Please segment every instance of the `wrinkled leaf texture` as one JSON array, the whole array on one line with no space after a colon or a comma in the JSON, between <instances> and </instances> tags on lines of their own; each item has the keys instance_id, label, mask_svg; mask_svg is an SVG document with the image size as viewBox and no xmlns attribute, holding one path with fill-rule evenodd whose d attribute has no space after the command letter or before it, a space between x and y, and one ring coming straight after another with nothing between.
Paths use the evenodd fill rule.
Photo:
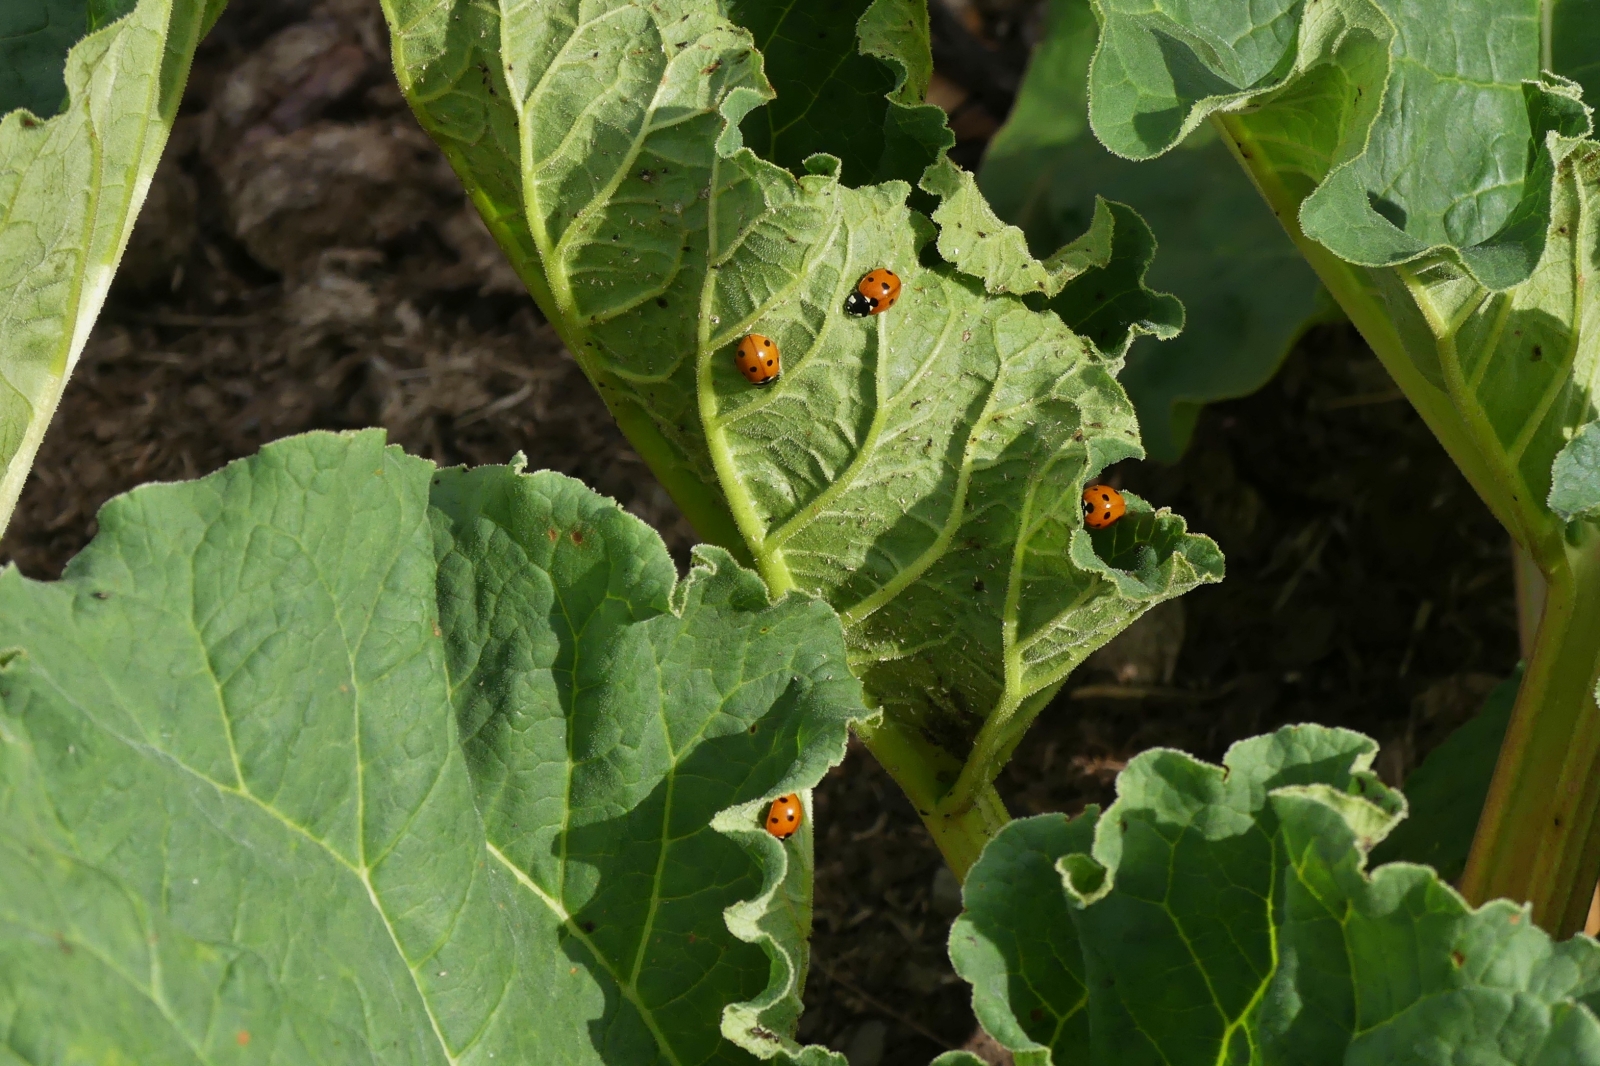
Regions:
<instances>
[{"instance_id":1,"label":"wrinkled leaf texture","mask_svg":"<svg viewBox=\"0 0 1600 1066\"><path fill-rule=\"evenodd\" d=\"M707 0L486 3L385 0L400 83L425 128L438 140L508 255L633 442L703 535L753 559L774 591L797 587L824 595L844 616L855 667L873 700L958 761L976 741L999 753L1007 738L978 738L985 721L1025 722L1074 665L1151 604L1221 574L1221 554L1163 510L1137 525L1154 559L1141 579L1124 579L1100 558L1081 523L1078 495L1085 479L1117 460L1140 454L1134 415L1113 375L1120 366L1049 315L923 254L935 227L905 205L912 188L902 181L850 188L839 175L882 173L879 138L859 138L850 115L811 125L767 143L783 161L826 144L832 155L807 155L799 177L742 145L764 116L793 113L782 84L775 97L750 34ZM877 0L855 26L862 51L897 55L889 114L902 115L927 68L925 7ZM905 290L893 312L859 320L843 314L844 299L864 273L880 266L899 273ZM767 390L752 389L734 367L733 346L750 331L772 338L782 351L783 379ZM767 72L816 79L793 34L768 33ZM730 5L753 25L755 4ZM791 4L791 26L810 8Z\"/></svg>"},{"instance_id":2,"label":"wrinkled leaf texture","mask_svg":"<svg viewBox=\"0 0 1600 1066\"><path fill-rule=\"evenodd\" d=\"M978 177L984 193L1000 215L1022 228L1032 248L1052 248L1083 228L1100 190L1110 191L1140 213L1155 233L1161 248L1150 264L1149 283L1182 299L1188 316L1181 335L1166 343L1135 345L1119 378L1139 414L1142 442L1153 458L1174 462L1186 447L1202 404L1249 394L1268 381L1305 325L1325 309L1318 302L1318 281L1211 126L1198 127L1175 151L1157 161L1134 165L1109 153L1090 135L1086 78L1099 31L1088 0L1055 0L1047 7L1045 35L1037 46L1010 117L988 146Z\"/></svg>"},{"instance_id":3,"label":"wrinkled leaf texture","mask_svg":"<svg viewBox=\"0 0 1600 1066\"><path fill-rule=\"evenodd\" d=\"M1216 114L1273 206L1296 233L1337 256L1341 303L1382 353L1403 348L1405 364L1385 361L1497 515L1538 558L1559 556L1560 522L1545 508L1555 456L1578 427L1593 420L1600 306L1592 284L1600 243L1596 227L1600 156L1585 101L1599 92L1600 4L1592 0L1486 0L1446 5L1426 0L1339 0L1241 5L1211 0L1168 11L1129 0L1096 0L1103 34L1090 71L1091 119L1096 135L1116 154L1142 160L1166 152L1208 115Z\"/></svg>"},{"instance_id":4,"label":"wrinkled leaf texture","mask_svg":"<svg viewBox=\"0 0 1600 1066\"><path fill-rule=\"evenodd\" d=\"M75 4L41 4L28 0L0 14L0 33L13 32L0 49L0 109L23 106L0 117L0 465L0 531L6 525L69 375L83 349L152 178L176 113L196 45L223 8L224 0L103 0ZM62 107L62 57L67 101ZM84 38L86 28L103 27Z\"/></svg>"},{"instance_id":5,"label":"wrinkled leaf texture","mask_svg":"<svg viewBox=\"0 0 1600 1066\"><path fill-rule=\"evenodd\" d=\"M1044 815L1012 822L991 842L963 888L966 911L951 930L951 952L959 973L973 985L973 1006L986 1030L1014 1053L1017 1066L1271 1063L1383 1066L1449 1062L1600 1063L1600 948L1586 936L1554 944L1523 909L1501 900L1474 911L1427 867L1396 863L1367 872L1365 854L1405 813L1404 799L1369 772L1376 745L1356 733L1298 725L1235 744L1219 768L1167 749L1142 753L1119 775L1116 802L1102 814L1092 806L1082 816ZM938 1066L979 1066L972 1056L953 1052Z\"/></svg>"},{"instance_id":6,"label":"wrinkled leaf texture","mask_svg":"<svg viewBox=\"0 0 1600 1066\"><path fill-rule=\"evenodd\" d=\"M807 957L812 859L809 828L782 844L762 830L763 798L812 786L843 754L848 722L864 714L837 620L823 603L795 595L771 604L759 579L717 548L702 549L682 582L656 533L609 501L564 476L501 467L440 471L365 432L290 438L197 482L143 487L106 505L93 543L51 584L0 573L0 1045L22 1062L564 1063L738 1063L789 1048Z\"/></svg>"}]
</instances>

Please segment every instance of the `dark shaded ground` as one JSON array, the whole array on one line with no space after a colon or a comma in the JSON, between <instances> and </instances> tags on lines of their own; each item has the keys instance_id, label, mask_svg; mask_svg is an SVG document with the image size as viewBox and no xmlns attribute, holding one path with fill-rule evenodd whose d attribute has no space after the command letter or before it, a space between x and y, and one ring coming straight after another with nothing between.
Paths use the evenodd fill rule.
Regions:
<instances>
[{"instance_id":1,"label":"dark shaded ground","mask_svg":"<svg viewBox=\"0 0 1600 1066\"><path fill-rule=\"evenodd\" d=\"M502 462L523 449L532 464L577 475L656 525L681 559L693 536L511 275L443 162L404 109L387 68L382 25L370 0L283 0L273 5L233 6L201 52L181 119L115 290L71 383L0 552L33 577L52 577L94 532L93 513L106 498L144 481L197 477L276 438L308 429L384 425L398 444L442 463ZM1286 722L1311 720L1363 729L1387 744L1381 768L1396 781L1509 671L1517 654L1506 538L1348 326L1310 333L1267 390L1205 412L1188 456L1174 468L1127 462L1108 478L1182 514L1225 549L1229 579L1150 615L1077 673L1043 716L999 784L1014 813L1029 814L1110 801L1113 775L1136 752L1159 743L1218 759L1230 742ZM966 1040L975 1028L964 987L951 972L943 944L960 899L909 805L864 751L855 750L816 792L818 866L815 956L801 1036L849 1051L853 1066L917 1064ZM1004 75L1027 45L1035 0L992 0L944 19L934 97L953 112L962 160L975 163L1008 98Z\"/></svg>"}]
</instances>

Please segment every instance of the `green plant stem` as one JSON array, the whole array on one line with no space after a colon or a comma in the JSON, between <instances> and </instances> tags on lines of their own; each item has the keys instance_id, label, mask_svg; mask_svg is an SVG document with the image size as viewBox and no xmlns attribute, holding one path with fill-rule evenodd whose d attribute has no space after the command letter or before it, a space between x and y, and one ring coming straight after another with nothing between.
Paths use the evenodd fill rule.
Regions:
<instances>
[{"instance_id":1,"label":"green plant stem","mask_svg":"<svg viewBox=\"0 0 1600 1066\"><path fill-rule=\"evenodd\" d=\"M1535 921L1556 936L1564 937L1583 928L1600 870L1600 710L1595 694L1600 668L1600 543L1592 540L1582 549L1574 549L1556 574L1546 574L1547 592L1536 638L1460 887L1474 904L1500 896L1531 902Z\"/></svg>"},{"instance_id":2,"label":"green plant stem","mask_svg":"<svg viewBox=\"0 0 1600 1066\"><path fill-rule=\"evenodd\" d=\"M951 757L887 717L876 725L859 731L869 750L907 795L932 836L946 862L959 879L963 880L987 843L1011 819L992 784L985 785L965 808L958 812L946 811L939 801L956 770Z\"/></svg>"},{"instance_id":3,"label":"green plant stem","mask_svg":"<svg viewBox=\"0 0 1600 1066\"><path fill-rule=\"evenodd\" d=\"M1306 237L1297 223L1301 196L1287 186L1278 171L1266 164L1268 149L1257 141L1243 117L1232 115L1213 115L1213 122L1288 234L1323 283L1476 492L1509 531L1521 527L1520 516L1511 515L1500 504L1493 489L1498 480L1446 393L1434 386L1418 371L1365 269L1343 261L1319 243Z\"/></svg>"},{"instance_id":4,"label":"green plant stem","mask_svg":"<svg viewBox=\"0 0 1600 1066\"><path fill-rule=\"evenodd\" d=\"M1535 648L1538 626L1544 611L1546 596L1546 584L1544 576L1530 554L1512 537L1511 545L1520 653L1524 663L1532 659Z\"/></svg>"},{"instance_id":5,"label":"green plant stem","mask_svg":"<svg viewBox=\"0 0 1600 1066\"><path fill-rule=\"evenodd\" d=\"M1520 480L1496 449L1493 433L1462 389L1450 329L1430 320L1449 392L1426 380L1399 333L1368 269L1346 263L1302 233L1297 221L1301 197L1269 163L1270 148L1255 138L1246 115L1213 116L1214 122L1292 239L1465 477L1513 538L1518 558L1519 609L1538 612L1537 632L1529 642L1525 625L1523 648L1528 665L1462 881L1462 892L1473 903L1502 896L1531 903L1536 923L1562 937L1582 928L1600 870L1600 713L1595 694L1600 667L1600 543L1566 544L1558 524L1533 501L1509 488ZM1416 271L1399 267L1396 278L1417 295Z\"/></svg>"}]
</instances>

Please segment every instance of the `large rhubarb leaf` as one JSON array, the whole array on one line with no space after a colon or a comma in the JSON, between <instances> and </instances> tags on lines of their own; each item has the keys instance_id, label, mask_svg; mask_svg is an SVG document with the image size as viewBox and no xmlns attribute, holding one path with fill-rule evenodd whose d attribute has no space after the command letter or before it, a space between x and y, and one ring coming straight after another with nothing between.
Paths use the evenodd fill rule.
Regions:
<instances>
[{"instance_id":1,"label":"large rhubarb leaf","mask_svg":"<svg viewBox=\"0 0 1600 1066\"><path fill-rule=\"evenodd\" d=\"M130 5L113 0L44 6L30 0L0 16L0 33L20 34L3 42L0 109L40 107L41 111L13 110L0 119L0 465L0 531L7 523L67 379L83 349L152 178L176 113L196 45L222 9L225 0L143 0L125 17L93 32L65 53L66 46ZM63 111L59 79L48 76L65 54L66 101Z\"/></svg>"},{"instance_id":2,"label":"large rhubarb leaf","mask_svg":"<svg viewBox=\"0 0 1600 1066\"><path fill-rule=\"evenodd\" d=\"M106 506L98 537L55 584L0 574L0 1046L27 1063L101 1062L736 1063L789 1047L805 968L811 874L809 829L782 844L762 830L763 798L809 787L842 756L847 724L863 713L837 621L824 605L795 595L770 605L758 578L709 548L680 583L658 536L570 478L498 467L442 473L365 433L285 440L196 483L145 487Z\"/></svg>"},{"instance_id":3,"label":"large rhubarb leaf","mask_svg":"<svg viewBox=\"0 0 1600 1066\"><path fill-rule=\"evenodd\" d=\"M1170 750L1142 753L1118 776L1118 800L1102 814L1092 808L1076 820L1050 814L1013 822L991 842L964 887L965 912L950 932L951 959L973 987L974 1010L989 1033L1014 1052L1018 1066L1263 1063L1393 1066L1443 1062L1600 1063L1600 949L1587 937L1553 944L1523 909L1502 900L1474 911L1428 868L1398 863L1365 872L1366 852L1403 817L1404 801L1368 771L1376 745L1355 733L1299 725L1234 745L1219 768ZM975 1065L977 1060L951 1055L940 1066Z\"/></svg>"},{"instance_id":4,"label":"large rhubarb leaf","mask_svg":"<svg viewBox=\"0 0 1600 1066\"><path fill-rule=\"evenodd\" d=\"M1220 575L1221 559L1211 541L1184 534L1181 519L1136 503L1139 518L1120 528L1145 548L1136 576L1106 564L1081 524L1079 494L1085 480L1115 460L1139 454L1135 419L1105 357L1051 315L921 255L935 227L905 206L911 188L900 181L854 189L841 184L837 157L812 156L800 177L742 147L741 121L774 96L748 32L722 18L712 0L583 3L547 0L515 5L387 0L400 84L424 125L441 144L518 269L635 444L704 535L754 560L775 593L794 587L823 595L844 617L856 672L890 715L883 728L921 750L894 768L926 814L960 774L952 806L968 810L1032 716L1073 666L1153 603ZM862 320L844 314L844 299L864 273L880 266L899 273L905 292L891 312ZM768 336L781 349L783 378L768 390L753 389L734 366L734 346L751 331Z\"/></svg>"},{"instance_id":5,"label":"large rhubarb leaf","mask_svg":"<svg viewBox=\"0 0 1600 1066\"><path fill-rule=\"evenodd\" d=\"M1174 153L1144 165L1113 156L1092 137L1088 123L1087 74L1098 31L1089 0L1056 0L1048 6L1045 36L1036 47L1010 118L990 143L978 180L998 213L1022 229L1033 248L1054 248L1084 229L1100 193L1125 201L1147 221L1161 247L1149 270L1149 285L1180 297L1187 311L1183 334L1165 343L1134 345L1119 377L1139 413L1143 444L1153 457L1171 462L1184 450L1202 404L1251 393L1271 377L1304 325L1318 310L1316 278L1211 127L1199 127Z\"/></svg>"}]
</instances>

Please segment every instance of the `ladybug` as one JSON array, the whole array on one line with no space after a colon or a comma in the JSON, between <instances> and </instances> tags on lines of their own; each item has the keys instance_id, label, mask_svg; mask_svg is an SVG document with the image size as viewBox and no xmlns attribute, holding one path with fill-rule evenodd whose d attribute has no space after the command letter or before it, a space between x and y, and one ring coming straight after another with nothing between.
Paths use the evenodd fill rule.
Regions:
<instances>
[{"instance_id":1,"label":"ladybug","mask_svg":"<svg viewBox=\"0 0 1600 1066\"><path fill-rule=\"evenodd\" d=\"M1122 495L1115 489L1107 485L1098 484L1086 487L1082 494L1082 506L1085 524L1092 529L1102 529L1110 526L1123 517L1126 512L1126 504Z\"/></svg>"},{"instance_id":2,"label":"ladybug","mask_svg":"<svg viewBox=\"0 0 1600 1066\"><path fill-rule=\"evenodd\" d=\"M738 344L735 357L737 367L747 380L757 387L766 387L781 377L781 361L778 347L773 341L764 335L752 333L743 338Z\"/></svg>"},{"instance_id":3,"label":"ladybug","mask_svg":"<svg viewBox=\"0 0 1600 1066\"><path fill-rule=\"evenodd\" d=\"M845 308L847 313L857 316L865 316L882 313L893 306L901 294L901 279L890 270L880 268L871 271L861 278L856 288L846 299Z\"/></svg>"},{"instance_id":4,"label":"ladybug","mask_svg":"<svg viewBox=\"0 0 1600 1066\"><path fill-rule=\"evenodd\" d=\"M786 839L798 829L803 819L803 809L798 794L790 793L779 797L771 803L765 824L766 830L774 837L780 840Z\"/></svg>"}]
</instances>

